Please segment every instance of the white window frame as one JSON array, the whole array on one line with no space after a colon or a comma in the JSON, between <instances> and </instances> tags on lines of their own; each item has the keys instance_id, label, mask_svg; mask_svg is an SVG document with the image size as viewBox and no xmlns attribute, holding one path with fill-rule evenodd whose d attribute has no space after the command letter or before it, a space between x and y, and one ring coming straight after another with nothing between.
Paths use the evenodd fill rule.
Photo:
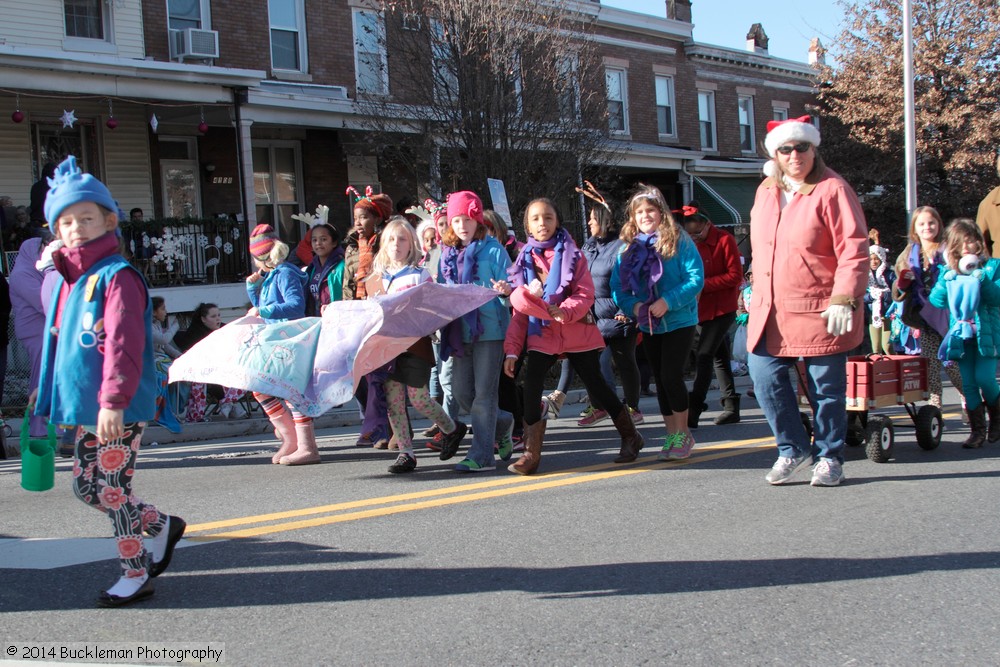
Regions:
<instances>
[{"instance_id":1,"label":"white window frame","mask_svg":"<svg viewBox=\"0 0 1000 667\"><path fill-rule=\"evenodd\" d=\"M668 139L677 137L676 112L674 77L661 74L656 74L654 80L654 89L658 135L660 139ZM669 132L661 132L659 121L661 107L666 107L667 111L667 117L671 131ZM665 84L665 93L668 99L662 101L660 93L660 83L662 80Z\"/></svg>"},{"instance_id":2,"label":"white window frame","mask_svg":"<svg viewBox=\"0 0 1000 667\"><path fill-rule=\"evenodd\" d=\"M195 28L205 30L211 30L211 11L210 0L197 0L200 7L200 16L199 25ZM171 17L170 12L170 0L165 0L165 3L167 15L167 21L168 29L173 30L177 29L170 26L170 21Z\"/></svg>"},{"instance_id":3,"label":"white window frame","mask_svg":"<svg viewBox=\"0 0 1000 667\"><path fill-rule=\"evenodd\" d=\"M780 107L772 107L772 120L777 121L784 121L788 119L788 109Z\"/></svg>"},{"instance_id":4,"label":"white window frame","mask_svg":"<svg viewBox=\"0 0 1000 667\"><path fill-rule=\"evenodd\" d=\"M253 191L254 199L254 206L271 206L271 219L276 229L280 224L279 207L284 206L296 206L298 212L304 211L304 189L305 189L301 142L294 140L252 140L251 149L264 149L268 151L269 182L272 187L270 195L271 202L264 204L256 202L256 190ZM293 159L295 167L296 189L296 200L278 200L277 195L275 161L275 149L291 149L293 153ZM283 239L297 243L299 239ZM259 165L254 165L254 170L259 169ZM255 182L251 187L255 187Z\"/></svg>"},{"instance_id":5,"label":"white window frame","mask_svg":"<svg viewBox=\"0 0 1000 667\"><path fill-rule=\"evenodd\" d=\"M627 68L616 66L609 66L605 65L606 85L606 94L609 107L609 131L614 135L629 135L628 86L628 72ZM610 103L614 101L622 104L622 125L621 129L611 128ZM620 83L621 99L616 99L611 97L611 91L607 81L613 75L618 75L620 78Z\"/></svg>"},{"instance_id":6,"label":"white window frame","mask_svg":"<svg viewBox=\"0 0 1000 667\"><path fill-rule=\"evenodd\" d=\"M113 3L102 0L98 0L97 6L101 13L101 18L103 37L95 38L69 35L65 17L66 6L64 0L62 4L63 32L63 49L75 51L91 51L101 53L114 53L116 49L114 39Z\"/></svg>"},{"instance_id":7,"label":"white window frame","mask_svg":"<svg viewBox=\"0 0 1000 667\"><path fill-rule=\"evenodd\" d=\"M308 73L308 57L307 40L304 5L304 0L283 0L281 1L295 3L296 26L276 25L272 22L269 11L269 46L271 67L272 71L285 72L293 72ZM296 41L298 49L299 68L293 68L279 67L275 65L273 57L273 42L270 35L275 30L296 33ZM268 12L270 8L270 0L268 4Z\"/></svg>"},{"instance_id":8,"label":"white window frame","mask_svg":"<svg viewBox=\"0 0 1000 667\"><path fill-rule=\"evenodd\" d=\"M385 23L383 13L375 10L359 8L353 8L352 15L352 34L355 70L355 82L357 94L388 95L389 87L385 33ZM374 15L376 19L377 31L375 37L377 42L381 88L377 90L370 90L362 87L362 81L360 75L361 69L360 65L361 61L359 46L359 20L363 14Z\"/></svg>"},{"instance_id":9,"label":"white window frame","mask_svg":"<svg viewBox=\"0 0 1000 667\"><path fill-rule=\"evenodd\" d=\"M715 103L715 91L700 89L697 91L698 107L699 131L699 138L702 150L713 151L718 152L717 123L717 119ZM706 139L703 124L708 123L710 127L710 134L709 141L704 140ZM704 110L706 114L703 114L703 99L706 101Z\"/></svg>"},{"instance_id":10,"label":"white window frame","mask_svg":"<svg viewBox=\"0 0 1000 667\"><path fill-rule=\"evenodd\" d=\"M755 118L754 99L752 95L738 95L737 114L738 126L740 130L740 144L741 152L748 154L756 153L755 146ZM743 128L748 127L749 138L749 146L744 148L743 141ZM743 123L740 117L744 112L744 105L747 116L747 122Z\"/></svg>"}]
</instances>

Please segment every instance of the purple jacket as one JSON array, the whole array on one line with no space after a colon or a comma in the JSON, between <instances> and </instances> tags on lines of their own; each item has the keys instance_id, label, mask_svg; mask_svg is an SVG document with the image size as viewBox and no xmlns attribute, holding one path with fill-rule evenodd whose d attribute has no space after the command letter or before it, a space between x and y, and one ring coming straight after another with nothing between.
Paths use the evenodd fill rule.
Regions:
<instances>
[{"instance_id":1,"label":"purple jacket","mask_svg":"<svg viewBox=\"0 0 1000 667\"><path fill-rule=\"evenodd\" d=\"M15 333L18 339L23 340L36 339L41 341L45 325L45 311L43 307L41 296L43 280L43 274L36 269L35 265L44 246L40 237L26 239L20 247L18 255L9 277L11 299L13 308Z\"/></svg>"}]
</instances>

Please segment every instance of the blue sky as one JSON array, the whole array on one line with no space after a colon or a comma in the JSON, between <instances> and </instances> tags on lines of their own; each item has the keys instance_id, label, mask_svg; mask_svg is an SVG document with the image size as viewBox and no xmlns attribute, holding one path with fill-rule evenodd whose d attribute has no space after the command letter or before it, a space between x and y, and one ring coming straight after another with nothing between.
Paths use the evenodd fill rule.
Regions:
<instances>
[{"instance_id":1,"label":"blue sky","mask_svg":"<svg viewBox=\"0 0 1000 667\"><path fill-rule=\"evenodd\" d=\"M734 48L744 48L746 34L753 23L762 23L769 40L769 51L773 56L806 62L810 39L817 35L829 50L842 28L843 10L835 0L815 0L811 2L784 0L691 0L695 41ZM666 15L666 0L601 0L603 5L662 17Z\"/></svg>"}]
</instances>

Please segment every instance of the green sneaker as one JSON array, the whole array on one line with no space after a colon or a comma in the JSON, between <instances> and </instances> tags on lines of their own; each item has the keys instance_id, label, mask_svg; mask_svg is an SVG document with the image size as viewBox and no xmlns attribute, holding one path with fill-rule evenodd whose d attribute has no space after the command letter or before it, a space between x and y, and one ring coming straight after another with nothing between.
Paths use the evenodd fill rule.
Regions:
<instances>
[{"instance_id":1,"label":"green sneaker","mask_svg":"<svg viewBox=\"0 0 1000 667\"><path fill-rule=\"evenodd\" d=\"M678 444L679 440L683 438L682 433L671 433L666 436L663 447L657 458L660 461L666 461L673 460L670 456L670 452L673 447Z\"/></svg>"},{"instance_id":2,"label":"green sneaker","mask_svg":"<svg viewBox=\"0 0 1000 667\"><path fill-rule=\"evenodd\" d=\"M487 465L482 465L471 459L466 459L455 465L453 469L457 472L463 473L486 472L495 470L495 464Z\"/></svg>"},{"instance_id":3,"label":"green sneaker","mask_svg":"<svg viewBox=\"0 0 1000 667\"><path fill-rule=\"evenodd\" d=\"M512 437L513 427L513 419L510 428L503 435L497 444L497 453L500 459L505 462L511 458L513 452L514 444Z\"/></svg>"}]
</instances>

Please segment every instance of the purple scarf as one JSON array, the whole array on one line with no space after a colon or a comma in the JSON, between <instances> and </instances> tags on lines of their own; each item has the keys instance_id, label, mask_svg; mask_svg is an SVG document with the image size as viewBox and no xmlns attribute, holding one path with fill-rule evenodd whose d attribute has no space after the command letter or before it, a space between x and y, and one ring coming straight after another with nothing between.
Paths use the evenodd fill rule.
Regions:
<instances>
[{"instance_id":1,"label":"purple scarf","mask_svg":"<svg viewBox=\"0 0 1000 667\"><path fill-rule=\"evenodd\" d=\"M508 270L508 278L512 288L528 285L537 278L537 270L535 264L535 255L543 256L545 250L554 249L554 254L544 288L542 299L549 305L559 305L568 296L567 292L574 277L574 271L581 254L572 237L565 229L560 227L552 237L546 241L538 241L530 237L513 264ZM528 335L541 335L543 326L550 326L548 321L529 316Z\"/></svg>"},{"instance_id":2,"label":"purple scarf","mask_svg":"<svg viewBox=\"0 0 1000 667\"><path fill-rule=\"evenodd\" d=\"M663 265L660 256L655 247L658 240L658 234L639 234L620 257L619 273L622 286L638 298L645 294L648 298L641 304L638 316L638 324L649 323L650 333L658 326L661 318L654 318L649 313L649 306L658 299L656 285L663 273Z\"/></svg>"},{"instance_id":3,"label":"purple scarf","mask_svg":"<svg viewBox=\"0 0 1000 667\"><path fill-rule=\"evenodd\" d=\"M440 276L446 284L473 284L478 275L477 257L479 241L473 240L469 245L461 248L445 245L441 253L440 268ZM483 326L479 319L479 309L475 309L462 317L444 326L441 330L441 358L444 362L451 356L461 357L464 353L463 322L468 326L471 338L469 343L474 343L483 332Z\"/></svg>"},{"instance_id":4,"label":"purple scarf","mask_svg":"<svg viewBox=\"0 0 1000 667\"><path fill-rule=\"evenodd\" d=\"M936 280L937 265L942 261L942 255L939 249L935 254L930 267L927 270L927 280L924 279L923 258L920 243L914 243L911 249L909 257L909 264L914 276L911 292L916 309L922 319L935 330L943 336L949 331L949 317L948 310L944 308L937 308L930 304L926 297Z\"/></svg>"}]
</instances>

